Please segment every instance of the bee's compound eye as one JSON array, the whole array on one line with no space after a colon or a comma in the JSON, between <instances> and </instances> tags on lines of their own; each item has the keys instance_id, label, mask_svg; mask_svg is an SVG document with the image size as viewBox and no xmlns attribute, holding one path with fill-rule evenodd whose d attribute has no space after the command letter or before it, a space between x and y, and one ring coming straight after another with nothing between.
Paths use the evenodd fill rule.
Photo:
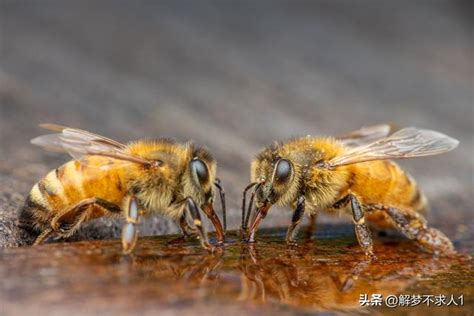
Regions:
<instances>
[{"instance_id":1,"label":"bee's compound eye","mask_svg":"<svg viewBox=\"0 0 474 316\"><path fill-rule=\"evenodd\" d=\"M290 177L291 173L291 164L288 160L284 159L280 159L277 164L276 166L275 173L275 177L274 181L279 183L283 183L288 181Z\"/></svg>"},{"instance_id":2,"label":"bee's compound eye","mask_svg":"<svg viewBox=\"0 0 474 316\"><path fill-rule=\"evenodd\" d=\"M209 174L208 169L206 165L202 160L198 159L193 159L191 162L191 169L193 173L197 176L197 178L201 184L208 182L209 178Z\"/></svg>"}]
</instances>

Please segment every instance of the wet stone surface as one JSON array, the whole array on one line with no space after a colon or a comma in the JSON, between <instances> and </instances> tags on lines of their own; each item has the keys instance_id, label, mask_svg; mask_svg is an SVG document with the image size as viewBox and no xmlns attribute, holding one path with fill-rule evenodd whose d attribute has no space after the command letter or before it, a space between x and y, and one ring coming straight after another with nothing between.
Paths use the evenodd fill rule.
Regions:
<instances>
[{"instance_id":1,"label":"wet stone surface","mask_svg":"<svg viewBox=\"0 0 474 316\"><path fill-rule=\"evenodd\" d=\"M213 314L298 314L302 312L321 313L325 312L358 314L372 311L390 314L403 310L384 307L360 307L360 294L400 295L405 294L464 296L464 306L438 307L407 307L402 311L423 314L438 312L454 314L467 314L474 306L472 284L473 276L472 261L466 253L448 257L434 257L421 251L412 242L396 237L378 238L375 245L376 261L367 261L357 245L349 225L323 225L313 239L301 239L298 247L289 248L283 243L284 229L261 230L258 238L259 242L252 247L242 244L236 233L230 233L225 250L222 254L211 255L200 248L197 240L178 245L168 245L166 241L173 237L149 237L140 239L133 256L122 256L120 241L93 241L49 244L33 247L5 249L0 252L0 276L2 280L0 291L2 315L10 315L31 313L54 315L58 314L83 315L111 314L115 315L168 313L195 314L202 312ZM473 249L464 248L469 254Z\"/></svg>"}]
</instances>

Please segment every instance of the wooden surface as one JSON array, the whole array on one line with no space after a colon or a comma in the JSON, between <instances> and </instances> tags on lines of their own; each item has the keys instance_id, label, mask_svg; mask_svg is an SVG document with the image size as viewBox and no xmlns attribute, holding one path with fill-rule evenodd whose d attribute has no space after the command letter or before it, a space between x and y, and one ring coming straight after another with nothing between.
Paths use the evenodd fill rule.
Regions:
<instances>
[{"instance_id":1,"label":"wooden surface","mask_svg":"<svg viewBox=\"0 0 474 316\"><path fill-rule=\"evenodd\" d=\"M442 156L402 162L427 193L433 209L428 218L434 225L445 229L451 238L469 238L473 230L471 199L473 195L473 13L471 1L366 2L357 4L329 1L288 3L282 2L191 2L122 2L3 1L0 10L0 247L20 245L23 238L16 228L15 213L33 184L51 169L66 161L67 157L45 153L29 144L29 140L41 132L36 126L42 122L54 122L88 129L122 141L145 137L175 137L181 140L191 139L210 148L219 162L219 174L227 191L231 228L238 225L241 190L249 180L249 162L257 151L274 140L309 134L334 134L381 122L392 122L400 126L416 126L439 130L460 140L462 144L455 151ZM76 239L118 237L121 225L115 221L100 220L83 229ZM176 231L175 226L159 217L146 222L140 231L145 235ZM265 225L287 225L290 214L275 208L267 218Z\"/></svg>"}]
</instances>

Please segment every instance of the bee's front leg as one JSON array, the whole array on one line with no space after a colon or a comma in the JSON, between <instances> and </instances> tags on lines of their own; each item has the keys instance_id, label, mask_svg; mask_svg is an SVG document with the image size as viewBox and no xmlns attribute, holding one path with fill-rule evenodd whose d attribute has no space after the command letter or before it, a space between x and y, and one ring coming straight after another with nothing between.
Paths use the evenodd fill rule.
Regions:
<instances>
[{"instance_id":1,"label":"bee's front leg","mask_svg":"<svg viewBox=\"0 0 474 316\"><path fill-rule=\"evenodd\" d=\"M294 239L295 231L302 218L305 211L305 199L304 195L300 195L302 196L299 196L297 201L297 205L292 217L292 221L288 229L286 237L286 243L291 246L296 246L297 244L295 240Z\"/></svg>"},{"instance_id":2,"label":"bee's front leg","mask_svg":"<svg viewBox=\"0 0 474 316\"><path fill-rule=\"evenodd\" d=\"M220 221L212 206L212 204L208 205L204 205L202 209L203 211L207 216L209 220L210 220L214 227L216 232L216 236L219 244L222 245L224 244L225 235L225 231L223 229Z\"/></svg>"},{"instance_id":3,"label":"bee's front leg","mask_svg":"<svg viewBox=\"0 0 474 316\"><path fill-rule=\"evenodd\" d=\"M125 216L126 222L122 230L122 245L124 254L130 254L133 250L136 244L138 237L138 231L139 217L140 215L138 203L135 197L133 195L129 201L125 210Z\"/></svg>"}]
</instances>

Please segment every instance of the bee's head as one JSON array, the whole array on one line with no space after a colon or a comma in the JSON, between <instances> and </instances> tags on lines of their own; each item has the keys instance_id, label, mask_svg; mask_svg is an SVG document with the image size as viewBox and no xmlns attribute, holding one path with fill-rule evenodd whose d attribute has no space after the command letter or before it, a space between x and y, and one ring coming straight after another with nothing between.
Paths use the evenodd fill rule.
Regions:
<instances>
[{"instance_id":1,"label":"bee's head","mask_svg":"<svg viewBox=\"0 0 474 316\"><path fill-rule=\"evenodd\" d=\"M258 184L256 191L256 205L259 207L264 204L274 204L281 201L281 198L291 185L294 178L294 168L292 163L290 160L282 158L278 158L275 163L268 166L267 172L256 179Z\"/></svg>"},{"instance_id":2,"label":"bee's head","mask_svg":"<svg viewBox=\"0 0 474 316\"><path fill-rule=\"evenodd\" d=\"M251 175L252 181L256 183L256 188L255 195L257 208L267 205L279 204L284 205L289 203L295 199L299 188L299 165L289 156L282 155L276 148L273 148L267 149L257 156L257 159L253 161L251 168Z\"/></svg>"},{"instance_id":3,"label":"bee's head","mask_svg":"<svg viewBox=\"0 0 474 316\"><path fill-rule=\"evenodd\" d=\"M225 201L223 191L216 177L216 163L209 152L203 148L193 149L191 160L190 158L187 168L183 176L183 187L182 189L184 198L192 198L196 204L200 207L213 223L219 242L223 242L226 228L225 211ZM214 187L219 188L222 206L222 210L224 218L224 229L222 226L220 221L214 211Z\"/></svg>"},{"instance_id":4,"label":"bee's head","mask_svg":"<svg viewBox=\"0 0 474 316\"><path fill-rule=\"evenodd\" d=\"M246 213L245 199L246 191L244 193L242 228L246 231L253 208L253 196L255 197L255 205L256 211L250 229L251 235L249 240L253 240L254 233L260 222L266 215L271 206L275 204L284 205L289 204L297 198L301 180L300 164L292 157L290 153L281 152L278 144L262 151L252 163L251 168L251 175L252 183L245 189L247 190L254 185L254 196L253 194Z\"/></svg>"},{"instance_id":5,"label":"bee's head","mask_svg":"<svg viewBox=\"0 0 474 316\"><path fill-rule=\"evenodd\" d=\"M214 200L214 191L213 186L216 180L216 163L215 161L208 151L202 148L193 149L192 156L189 162L186 170L184 174L183 191L185 197L191 197L199 206L203 207L206 205L212 205Z\"/></svg>"}]
</instances>

